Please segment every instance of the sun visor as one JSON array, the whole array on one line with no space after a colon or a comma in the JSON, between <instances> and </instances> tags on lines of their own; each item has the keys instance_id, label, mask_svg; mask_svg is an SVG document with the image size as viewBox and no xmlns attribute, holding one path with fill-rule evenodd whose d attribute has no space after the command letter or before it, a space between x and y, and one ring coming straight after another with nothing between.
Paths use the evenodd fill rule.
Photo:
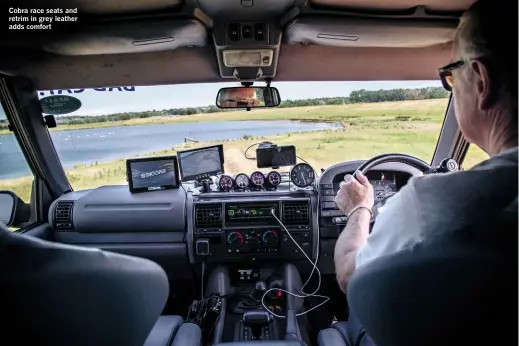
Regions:
<instances>
[{"instance_id":1,"label":"sun visor","mask_svg":"<svg viewBox=\"0 0 519 346\"><path fill-rule=\"evenodd\" d=\"M45 41L41 46L45 51L61 55L92 55L133 53L167 51L189 46L202 47L207 44L207 32L204 26L198 21L189 19L175 20L149 20L115 23L105 23L83 28L80 32Z\"/></svg>"},{"instance_id":2,"label":"sun visor","mask_svg":"<svg viewBox=\"0 0 519 346\"><path fill-rule=\"evenodd\" d=\"M457 22L447 21L425 21L398 19L368 19L337 17L306 17L296 19L289 24L285 30L284 39L286 44L296 44L300 43L342 47L371 47L394 48L415 48L432 46L449 42L453 40Z\"/></svg>"}]
</instances>

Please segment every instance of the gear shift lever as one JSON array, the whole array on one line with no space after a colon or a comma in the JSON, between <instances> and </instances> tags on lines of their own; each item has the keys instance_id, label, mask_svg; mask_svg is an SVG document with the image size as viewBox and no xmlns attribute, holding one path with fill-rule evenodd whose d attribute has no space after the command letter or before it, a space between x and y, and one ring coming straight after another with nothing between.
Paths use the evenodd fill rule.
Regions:
<instances>
[{"instance_id":1,"label":"gear shift lever","mask_svg":"<svg viewBox=\"0 0 519 346\"><path fill-rule=\"evenodd\" d=\"M266 283L262 281L257 281L255 285L255 292L254 290L252 297L256 300L260 302L264 294L267 289Z\"/></svg>"},{"instance_id":2,"label":"gear shift lever","mask_svg":"<svg viewBox=\"0 0 519 346\"><path fill-rule=\"evenodd\" d=\"M270 340L271 338L269 325L272 320L272 316L267 312L263 310L258 310L254 311L249 311L244 314L242 319L244 326L244 333L243 337L244 341L259 340Z\"/></svg>"}]
</instances>

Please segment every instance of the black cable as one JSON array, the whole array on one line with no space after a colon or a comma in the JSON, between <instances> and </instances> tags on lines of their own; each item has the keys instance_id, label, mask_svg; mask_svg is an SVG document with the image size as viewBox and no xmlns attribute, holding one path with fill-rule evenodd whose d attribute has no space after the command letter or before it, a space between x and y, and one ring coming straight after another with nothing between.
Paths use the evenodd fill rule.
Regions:
<instances>
[{"instance_id":1,"label":"black cable","mask_svg":"<svg viewBox=\"0 0 519 346\"><path fill-rule=\"evenodd\" d=\"M252 160L256 160L256 157L248 157L247 154L248 150L254 146L259 145L264 142L257 142L259 143L255 143L251 145L245 150L244 155L246 159Z\"/></svg>"},{"instance_id":2,"label":"black cable","mask_svg":"<svg viewBox=\"0 0 519 346\"><path fill-rule=\"evenodd\" d=\"M187 192L185 188L183 187L182 183L180 183L180 187L184 190L186 198L187 198Z\"/></svg>"},{"instance_id":3,"label":"black cable","mask_svg":"<svg viewBox=\"0 0 519 346\"><path fill-rule=\"evenodd\" d=\"M201 279L201 299L204 300L204 279L205 265L205 261L202 262Z\"/></svg>"},{"instance_id":4,"label":"black cable","mask_svg":"<svg viewBox=\"0 0 519 346\"><path fill-rule=\"evenodd\" d=\"M295 157L307 164L312 167L313 170L313 168L307 161L302 158L298 156Z\"/></svg>"}]
</instances>

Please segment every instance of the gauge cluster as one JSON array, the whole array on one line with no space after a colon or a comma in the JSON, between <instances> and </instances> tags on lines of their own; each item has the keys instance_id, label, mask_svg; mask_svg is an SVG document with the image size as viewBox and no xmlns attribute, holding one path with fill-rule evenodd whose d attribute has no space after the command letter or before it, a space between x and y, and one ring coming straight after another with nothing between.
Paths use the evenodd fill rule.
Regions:
<instances>
[{"instance_id":1,"label":"gauge cluster","mask_svg":"<svg viewBox=\"0 0 519 346\"><path fill-rule=\"evenodd\" d=\"M243 172L233 176L223 175L219 176L218 186L219 190L224 192L235 191L244 191L248 190L252 191L257 190L275 190L282 183L282 177L280 173L275 171L272 171L265 175L263 172L255 171L249 176Z\"/></svg>"},{"instance_id":2,"label":"gauge cluster","mask_svg":"<svg viewBox=\"0 0 519 346\"><path fill-rule=\"evenodd\" d=\"M242 173L233 176L227 175L219 175L218 186L219 191L227 192L232 191L247 191L276 190L283 180L282 174L274 170L267 173L256 171L249 175ZM311 166L305 163L301 163L294 166L291 170L289 174L290 183L295 185L296 187L303 188L313 186L315 179L315 171Z\"/></svg>"}]
</instances>

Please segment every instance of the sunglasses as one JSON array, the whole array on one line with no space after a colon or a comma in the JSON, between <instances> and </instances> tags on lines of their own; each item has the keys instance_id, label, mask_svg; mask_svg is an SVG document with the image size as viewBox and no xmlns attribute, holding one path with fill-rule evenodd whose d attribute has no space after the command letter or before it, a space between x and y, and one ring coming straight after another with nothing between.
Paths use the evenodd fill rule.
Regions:
<instances>
[{"instance_id":1,"label":"sunglasses","mask_svg":"<svg viewBox=\"0 0 519 346\"><path fill-rule=\"evenodd\" d=\"M439 73L442 84L445 89L450 92L452 90L454 83L454 78L452 74L452 71L463 66L465 63L465 61L460 60L455 62L454 62L447 65L439 69Z\"/></svg>"}]
</instances>

